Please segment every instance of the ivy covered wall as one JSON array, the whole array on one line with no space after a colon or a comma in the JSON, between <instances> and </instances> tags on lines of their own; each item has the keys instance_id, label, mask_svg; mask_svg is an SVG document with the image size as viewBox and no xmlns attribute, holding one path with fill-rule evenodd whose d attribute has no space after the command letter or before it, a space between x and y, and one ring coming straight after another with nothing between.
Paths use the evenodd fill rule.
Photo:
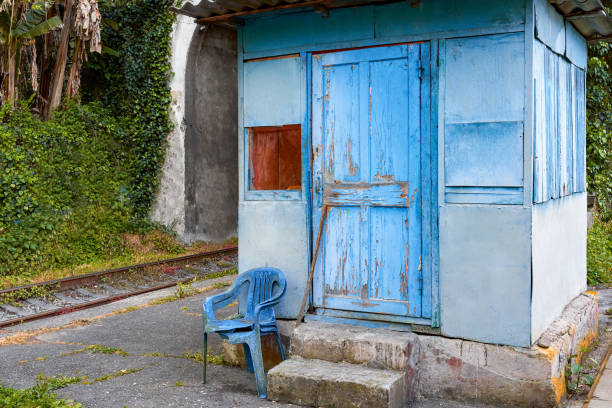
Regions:
<instances>
[{"instance_id":1,"label":"ivy covered wall","mask_svg":"<svg viewBox=\"0 0 612 408\"><path fill-rule=\"evenodd\" d=\"M129 199L136 217L148 216L158 185L159 173L165 154L166 138L172 127L169 117L171 65L169 57L171 50L171 35L175 14L166 10L173 4L173 0L137 0L103 10L103 17L115 23L106 26L103 31L103 44L113 50L93 58L86 68L84 100L101 100L117 118L121 118L125 126L125 136L122 142L129 149Z\"/></svg>"}]
</instances>

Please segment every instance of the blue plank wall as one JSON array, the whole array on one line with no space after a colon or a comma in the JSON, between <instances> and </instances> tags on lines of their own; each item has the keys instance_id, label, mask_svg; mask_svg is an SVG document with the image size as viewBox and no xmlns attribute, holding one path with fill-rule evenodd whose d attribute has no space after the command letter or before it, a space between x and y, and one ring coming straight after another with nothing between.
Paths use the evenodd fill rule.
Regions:
<instances>
[{"instance_id":1,"label":"blue plank wall","mask_svg":"<svg viewBox=\"0 0 612 408\"><path fill-rule=\"evenodd\" d=\"M533 134L533 177L532 250L533 290L531 338L534 342L568 302L586 288L586 245L585 114L585 70L587 61L586 42L575 29L544 0L535 0L536 37L533 42Z\"/></svg>"},{"instance_id":2,"label":"blue plank wall","mask_svg":"<svg viewBox=\"0 0 612 408\"><path fill-rule=\"evenodd\" d=\"M433 277L432 287L440 288L432 293L434 312L438 304L442 334L485 342L522 346L531 345L531 249L530 235L532 226L531 189L531 107L525 105L531 96L531 53L533 38L533 2L496 0L484 3L477 0L420 1L415 8L408 2L332 10L326 19L313 12L285 12L247 19L240 30L239 57L240 126L304 123L302 137L307 141L310 134L305 128L309 121L308 52L414 41L431 41L432 59L432 138L438 142L433 158L437 163L438 204L431 202L439 212L439 259L432 259ZM282 317L295 317L308 272L311 241L309 179L304 179L300 196L259 195L246 191L245 172L248 167L241 162L241 191L239 211L240 271L259 265L276 265L287 272L290 290L279 311ZM303 53L299 57L249 62L248 59ZM289 60L297 64L304 77L290 77ZM240 155L245 153L245 133L240 130ZM310 158L309 145L304 143L302 156ZM307 175L309 171L307 159L302 168ZM301 93L289 95L299 87Z\"/></svg>"},{"instance_id":3,"label":"blue plank wall","mask_svg":"<svg viewBox=\"0 0 612 408\"><path fill-rule=\"evenodd\" d=\"M440 70L446 74L441 96L444 125L440 129L444 147L444 200L440 210L440 269L441 325L444 334L487 342L526 346L530 345L530 300L531 294L530 245L530 209L523 206L523 129L525 97L525 33L509 33L496 35L446 40L440 51L441 57Z\"/></svg>"}]
</instances>

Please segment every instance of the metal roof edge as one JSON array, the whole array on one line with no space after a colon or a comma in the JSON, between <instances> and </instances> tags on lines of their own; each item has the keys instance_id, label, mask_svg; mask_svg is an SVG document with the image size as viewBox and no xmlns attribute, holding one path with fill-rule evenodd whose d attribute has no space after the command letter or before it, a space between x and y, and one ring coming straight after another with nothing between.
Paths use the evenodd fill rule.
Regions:
<instances>
[{"instance_id":1,"label":"metal roof edge","mask_svg":"<svg viewBox=\"0 0 612 408\"><path fill-rule=\"evenodd\" d=\"M201 0L196 4L188 0L180 7L169 7L172 12L194 18L201 24L212 24L235 25L242 18L257 14L301 8L308 8L325 16L329 9L370 4L381 4L395 2L399 0L213 0ZM585 39L591 43L601 41L612 42L612 18L607 12L601 0L547 0L566 20L570 22Z\"/></svg>"}]
</instances>

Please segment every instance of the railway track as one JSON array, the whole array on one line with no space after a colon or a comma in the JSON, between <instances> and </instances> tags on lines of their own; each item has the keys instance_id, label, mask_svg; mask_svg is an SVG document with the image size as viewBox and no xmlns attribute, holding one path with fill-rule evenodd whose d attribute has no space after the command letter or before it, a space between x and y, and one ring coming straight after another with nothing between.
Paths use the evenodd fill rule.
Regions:
<instances>
[{"instance_id":1,"label":"railway track","mask_svg":"<svg viewBox=\"0 0 612 408\"><path fill-rule=\"evenodd\" d=\"M111 302L144 293L166 288L215 275L237 268L237 247L229 247L223 249L205 252L159 261L118 268L7 289L0 291L0 328L28 321L66 313Z\"/></svg>"}]
</instances>

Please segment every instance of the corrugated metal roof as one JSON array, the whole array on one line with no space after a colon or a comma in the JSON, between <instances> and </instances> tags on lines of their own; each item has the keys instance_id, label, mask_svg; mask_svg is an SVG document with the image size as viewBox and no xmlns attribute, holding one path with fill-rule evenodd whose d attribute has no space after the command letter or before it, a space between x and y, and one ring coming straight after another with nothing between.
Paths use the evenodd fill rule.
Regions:
<instances>
[{"instance_id":1,"label":"corrugated metal roof","mask_svg":"<svg viewBox=\"0 0 612 408\"><path fill-rule=\"evenodd\" d=\"M393 1L391 0L261 0L187 0L181 8L170 8L175 12L195 18L202 22L211 21L220 21L229 20L233 17L239 17L252 14L275 10L299 7L315 8L320 11L327 9L352 6L362 4L383 3ZM584 37L590 40L599 40L612 41L612 18L606 12L601 0L548 0L557 10L569 20Z\"/></svg>"},{"instance_id":2,"label":"corrugated metal roof","mask_svg":"<svg viewBox=\"0 0 612 408\"><path fill-rule=\"evenodd\" d=\"M233 14L237 12L252 10L259 10L283 4L301 3L305 0L214 0L216 1L202 0L198 1L187 0L180 9L175 9L178 13L199 19L214 16Z\"/></svg>"},{"instance_id":3,"label":"corrugated metal roof","mask_svg":"<svg viewBox=\"0 0 612 408\"><path fill-rule=\"evenodd\" d=\"M612 18L606 12L601 0L549 0L550 3L563 15L569 20L584 37L590 40L596 40L600 38L611 43L612 27Z\"/></svg>"},{"instance_id":4,"label":"corrugated metal roof","mask_svg":"<svg viewBox=\"0 0 612 408\"><path fill-rule=\"evenodd\" d=\"M300 7L317 8L336 8L366 4L392 2L397 0L211 0L187 0L180 9L174 8L170 8L175 12L199 19L204 19L222 17L230 18L234 16L240 16L274 10Z\"/></svg>"}]
</instances>

